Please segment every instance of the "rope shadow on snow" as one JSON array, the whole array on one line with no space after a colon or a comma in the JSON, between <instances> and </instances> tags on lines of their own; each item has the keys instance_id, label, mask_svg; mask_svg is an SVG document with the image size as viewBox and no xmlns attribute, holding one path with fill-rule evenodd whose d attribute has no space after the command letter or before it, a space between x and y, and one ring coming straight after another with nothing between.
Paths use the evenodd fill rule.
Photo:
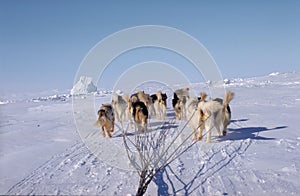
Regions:
<instances>
[{"instance_id":1,"label":"rope shadow on snow","mask_svg":"<svg viewBox=\"0 0 300 196\"><path fill-rule=\"evenodd\" d=\"M237 119L229 121L232 123L236 123L248 121L250 119Z\"/></svg>"},{"instance_id":2,"label":"rope shadow on snow","mask_svg":"<svg viewBox=\"0 0 300 196\"><path fill-rule=\"evenodd\" d=\"M182 178L180 172L174 170L172 165L169 165L165 168L159 173L155 176L154 181L158 188L157 195L170 195L168 194L175 195L179 194L182 195L189 195L199 190L202 194L206 194L205 185L209 179L229 164L239 155L245 153L251 144L251 140L245 140L240 142L238 146L233 146L234 142L233 141L217 150L212 151L212 153L208 153L208 156L202 164L200 165L198 170L195 175L190 177L186 183L186 177ZM227 152L226 156L221 155L223 150ZM178 189L178 183L182 185ZM223 195L227 195L227 193L223 193ZM174 184L176 180L176 185Z\"/></svg>"},{"instance_id":3,"label":"rope shadow on snow","mask_svg":"<svg viewBox=\"0 0 300 196\"><path fill-rule=\"evenodd\" d=\"M171 118L175 118L176 114L175 116L175 112L172 111L170 112L167 111L166 117Z\"/></svg>"}]
</instances>

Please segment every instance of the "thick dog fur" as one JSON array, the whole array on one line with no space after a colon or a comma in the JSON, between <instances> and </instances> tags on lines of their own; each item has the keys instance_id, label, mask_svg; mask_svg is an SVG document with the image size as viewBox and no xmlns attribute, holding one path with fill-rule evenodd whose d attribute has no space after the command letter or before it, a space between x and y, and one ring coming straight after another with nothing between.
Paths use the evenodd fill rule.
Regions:
<instances>
[{"instance_id":1,"label":"thick dog fur","mask_svg":"<svg viewBox=\"0 0 300 196\"><path fill-rule=\"evenodd\" d=\"M138 91L140 92L131 95L130 99L131 103L133 103L139 101L144 103L147 107L148 108L149 108L152 102L151 98L149 94L144 93L144 91Z\"/></svg>"},{"instance_id":2,"label":"thick dog fur","mask_svg":"<svg viewBox=\"0 0 300 196\"><path fill-rule=\"evenodd\" d=\"M189 125L193 131L194 135L193 140L197 140L197 129L199 133L201 130L199 124L200 114L199 110L198 105L200 101L205 101L207 94L205 93L201 93L201 97L195 98L190 98L186 101L185 108L186 114L186 118L189 124Z\"/></svg>"},{"instance_id":3,"label":"thick dog fur","mask_svg":"<svg viewBox=\"0 0 300 196\"><path fill-rule=\"evenodd\" d=\"M114 111L115 116L118 121L121 122L125 121L126 120L130 120L130 109L131 105L130 100L128 95L126 94L122 96L115 93L113 93L112 96L112 104Z\"/></svg>"},{"instance_id":4,"label":"thick dog fur","mask_svg":"<svg viewBox=\"0 0 300 196\"><path fill-rule=\"evenodd\" d=\"M194 139L193 137L194 141L197 137L196 134L197 136L196 130L200 131L199 124L200 113L197 111L198 103L199 103L198 99L194 99L190 98L192 99L188 99L185 106L186 116L186 118L194 134Z\"/></svg>"},{"instance_id":5,"label":"thick dog fur","mask_svg":"<svg viewBox=\"0 0 300 196\"><path fill-rule=\"evenodd\" d=\"M167 97L166 93L161 93L163 92L159 91L155 94L151 95L152 102L154 107L154 111L157 119L160 120L165 120L166 114L167 101Z\"/></svg>"},{"instance_id":6,"label":"thick dog fur","mask_svg":"<svg viewBox=\"0 0 300 196\"><path fill-rule=\"evenodd\" d=\"M223 129L223 136L226 136L227 132L227 127L230 123L231 117L231 109L229 105L229 103L228 103L226 108L225 109L225 115L223 123L224 128ZM215 98L217 99L214 99L214 101L218 101L219 103L223 105L223 99L219 98ZM229 97L228 97L227 101L228 100L231 98ZM233 96L233 94L231 100L229 102L232 100ZM229 95L227 96L231 96ZM226 103L225 104L226 106Z\"/></svg>"},{"instance_id":7,"label":"thick dog fur","mask_svg":"<svg viewBox=\"0 0 300 196\"><path fill-rule=\"evenodd\" d=\"M182 89L177 89L174 93L174 95L172 101L172 105L174 109L176 115L176 119L180 120L186 117L185 106L186 103L189 98L189 88L184 88Z\"/></svg>"},{"instance_id":8,"label":"thick dog fur","mask_svg":"<svg viewBox=\"0 0 300 196\"><path fill-rule=\"evenodd\" d=\"M221 136L221 132L220 130L222 126L223 128L223 135L226 135L227 131L227 127L230 122L231 114L230 108L229 105L230 101L234 98L234 93L228 91L225 94L225 96L224 100L220 99L199 102L198 107L200 117L199 120L199 125L198 140L202 140L202 131L205 127L205 129L207 133L207 142L208 144L211 140L211 132L214 127L217 129L219 136Z\"/></svg>"},{"instance_id":9,"label":"thick dog fur","mask_svg":"<svg viewBox=\"0 0 300 196\"><path fill-rule=\"evenodd\" d=\"M137 101L133 103L132 104L131 112L134 120L138 128L138 130L142 129L144 131L148 130L147 129L147 128L148 110L146 105L143 103L145 102Z\"/></svg>"},{"instance_id":10,"label":"thick dog fur","mask_svg":"<svg viewBox=\"0 0 300 196\"><path fill-rule=\"evenodd\" d=\"M113 136L111 134L114 130L114 121L115 121L113 108L111 104L103 104L100 108L98 112L98 118L95 124L100 126L102 130L102 133L104 137L109 137Z\"/></svg>"}]
</instances>

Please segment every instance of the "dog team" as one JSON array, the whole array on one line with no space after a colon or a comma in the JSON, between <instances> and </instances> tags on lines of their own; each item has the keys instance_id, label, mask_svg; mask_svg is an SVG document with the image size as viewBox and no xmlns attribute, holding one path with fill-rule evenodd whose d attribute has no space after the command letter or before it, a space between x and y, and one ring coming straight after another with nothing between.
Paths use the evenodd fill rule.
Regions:
<instances>
[{"instance_id":1,"label":"dog team","mask_svg":"<svg viewBox=\"0 0 300 196\"><path fill-rule=\"evenodd\" d=\"M194 134L193 140L201 140L203 131L205 129L207 133L207 143L211 142L211 132L214 127L217 131L220 137L222 128L222 135L225 136L227 132L227 126L229 125L231 118L231 110L229 104L234 97L234 93L227 91L225 94L224 99L219 98L206 100L207 94L202 92L198 98L191 98L189 94L189 88L183 88L175 91L172 100L172 104L175 114L177 120L187 120ZM118 122L128 121L132 124L132 119L139 130L146 131L148 118L150 118L154 114L158 120L166 120L167 98L168 98L166 94L159 91L154 95L146 94L143 90L131 95L119 95L115 93L112 94L112 100L111 104L103 104L98 111L98 119L96 122L102 129L103 136L111 137L114 130L115 117Z\"/></svg>"}]
</instances>

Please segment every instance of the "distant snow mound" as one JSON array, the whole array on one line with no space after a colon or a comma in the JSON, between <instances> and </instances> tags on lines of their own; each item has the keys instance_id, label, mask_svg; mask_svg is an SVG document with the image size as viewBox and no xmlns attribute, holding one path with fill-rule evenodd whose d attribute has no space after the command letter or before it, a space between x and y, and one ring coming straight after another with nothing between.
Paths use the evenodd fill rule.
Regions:
<instances>
[{"instance_id":1,"label":"distant snow mound","mask_svg":"<svg viewBox=\"0 0 300 196\"><path fill-rule=\"evenodd\" d=\"M4 105L10 103L7 101L0 101L0 105Z\"/></svg>"},{"instance_id":2,"label":"distant snow mound","mask_svg":"<svg viewBox=\"0 0 300 196\"><path fill-rule=\"evenodd\" d=\"M85 76L81 76L79 80L74 86L71 90L71 95L83 95L95 92L97 92L97 87L93 84L92 79L92 78Z\"/></svg>"},{"instance_id":3,"label":"distant snow mound","mask_svg":"<svg viewBox=\"0 0 300 196\"><path fill-rule=\"evenodd\" d=\"M280 72L272 72L274 73L270 73L269 76L275 76L280 75Z\"/></svg>"},{"instance_id":4,"label":"distant snow mound","mask_svg":"<svg viewBox=\"0 0 300 196\"><path fill-rule=\"evenodd\" d=\"M118 91L117 89L115 93L119 95L123 95L124 94L123 91L122 91L118 89Z\"/></svg>"},{"instance_id":5,"label":"distant snow mound","mask_svg":"<svg viewBox=\"0 0 300 196\"><path fill-rule=\"evenodd\" d=\"M49 101L58 101L56 102L62 101L66 101L72 96L68 94L63 94L61 95L55 95L40 97L31 99L32 102L36 102Z\"/></svg>"},{"instance_id":6,"label":"distant snow mound","mask_svg":"<svg viewBox=\"0 0 300 196\"><path fill-rule=\"evenodd\" d=\"M224 79L224 84L230 84L231 83L230 79Z\"/></svg>"}]
</instances>

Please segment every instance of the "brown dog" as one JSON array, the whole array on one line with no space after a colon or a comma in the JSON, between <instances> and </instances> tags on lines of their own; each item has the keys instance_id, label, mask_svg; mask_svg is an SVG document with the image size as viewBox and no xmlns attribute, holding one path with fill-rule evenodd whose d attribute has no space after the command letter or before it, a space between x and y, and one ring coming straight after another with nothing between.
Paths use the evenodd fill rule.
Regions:
<instances>
[{"instance_id":1,"label":"brown dog","mask_svg":"<svg viewBox=\"0 0 300 196\"><path fill-rule=\"evenodd\" d=\"M114 115L113 108L111 104L102 104L99 111L98 112L98 118L95 124L100 125L100 126L102 129L102 133L104 137L109 136L107 137L111 137L111 134L114 130L114 122L115 120Z\"/></svg>"},{"instance_id":2,"label":"brown dog","mask_svg":"<svg viewBox=\"0 0 300 196\"><path fill-rule=\"evenodd\" d=\"M137 101L132 104L132 110L131 112L135 122L138 128L138 130L140 130L140 126L143 131L146 131L147 127L148 111L147 106L141 101Z\"/></svg>"}]
</instances>

